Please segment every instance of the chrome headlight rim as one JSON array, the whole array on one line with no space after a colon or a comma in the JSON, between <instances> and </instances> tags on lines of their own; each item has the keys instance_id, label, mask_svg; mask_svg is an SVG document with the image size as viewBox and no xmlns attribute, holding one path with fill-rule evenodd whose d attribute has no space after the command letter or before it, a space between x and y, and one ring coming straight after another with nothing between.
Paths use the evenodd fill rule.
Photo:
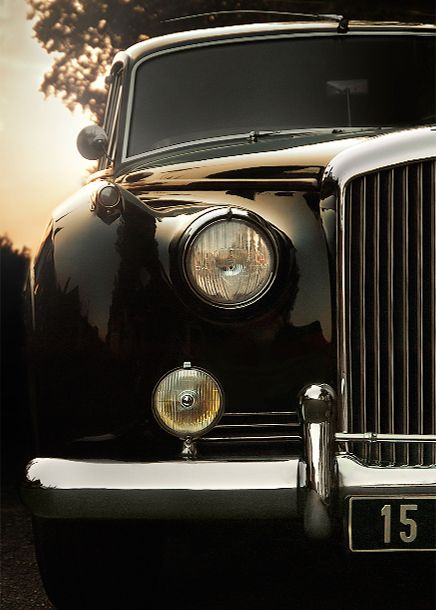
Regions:
<instances>
[{"instance_id":1,"label":"chrome headlight rim","mask_svg":"<svg viewBox=\"0 0 436 610\"><path fill-rule=\"evenodd\" d=\"M267 222L255 214L247 210L232 207L230 208L221 208L208 211L198 218L186 229L181 241L181 268L184 281L193 296L203 304L217 310L228 312L244 310L259 303L270 291L277 279L279 266L279 247L277 239ZM258 232L270 247L273 259L271 275L261 290L250 298L237 303L220 303L207 298L199 291L190 277L188 269L188 258L192 244L201 233L215 224L226 220L242 221Z\"/></svg>"},{"instance_id":2,"label":"chrome headlight rim","mask_svg":"<svg viewBox=\"0 0 436 610\"><path fill-rule=\"evenodd\" d=\"M161 429L175 437L181 440L185 440L189 438L194 440L200 438L215 427L219 422L224 414L225 410L225 398L223 388L218 380L210 371L198 366L193 366L188 362L189 366L178 366L164 373L156 383L153 389L151 399L151 408L155 420ZM180 434L166 424L161 418L155 406L155 398L156 392L163 380L170 375L180 370L193 370L201 372L211 378L216 385L220 398L220 409L215 418L208 426L199 431L186 434Z\"/></svg>"}]
</instances>

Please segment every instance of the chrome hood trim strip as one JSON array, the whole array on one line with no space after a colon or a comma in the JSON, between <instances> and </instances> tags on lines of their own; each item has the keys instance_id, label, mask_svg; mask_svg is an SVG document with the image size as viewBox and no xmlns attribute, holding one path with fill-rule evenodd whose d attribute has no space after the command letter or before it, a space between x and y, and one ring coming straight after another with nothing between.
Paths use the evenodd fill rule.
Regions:
<instances>
[{"instance_id":1,"label":"chrome hood trim strip","mask_svg":"<svg viewBox=\"0 0 436 610\"><path fill-rule=\"evenodd\" d=\"M351 179L382 168L386 168L422 160L434 158L436 147L436 126L430 127L411 128L388 134L382 133L340 153L327 165L323 178L323 183L333 180L342 191Z\"/></svg>"}]
</instances>

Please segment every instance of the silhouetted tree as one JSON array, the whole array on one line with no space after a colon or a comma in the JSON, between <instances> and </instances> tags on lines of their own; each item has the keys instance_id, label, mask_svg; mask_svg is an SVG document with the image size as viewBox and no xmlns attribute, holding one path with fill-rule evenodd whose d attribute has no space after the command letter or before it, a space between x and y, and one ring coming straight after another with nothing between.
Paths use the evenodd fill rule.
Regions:
<instances>
[{"instance_id":1,"label":"silhouetted tree","mask_svg":"<svg viewBox=\"0 0 436 610\"><path fill-rule=\"evenodd\" d=\"M20 251L14 248L13 244L7 235L1 235L0 240L0 264L1 328L1 375L2 379L1 388L1 432L2 478L8 480L20 471L27 456L30 434L27 406L26 377L23 352L24 346L23 289L29 264L29 252L26 247Z\"/></svg>"},{"instance_id":2,"label":"silhouetted tree","mask_svg":"<svg viewBox=\"0 0 436 610\"><path fill-rule=\"evenodd\" d=\"M102 120L104 96L104 77L112 58L116 52L148 37L193 27L204 27L253 21L253 16L247 16L243 11L251 9L321 13L340 13L352 18L399 19L433 21L436 6L432 0L385 0L382 4L365 0L176 0L33 0L26 0L30 8L28 17L35 20L34 29L36 38L47 52L55 54L51 68L45 75L40 89L47 95L58 95L71 111L78 105L90 111L95 119ZM194 23L168 20L185 15L200 14L212 11L226 11L238 10L239 14L201 17ZM254 18L258 20L277 20L276 17L264 15Z\"/></svg>"}]
</instances>

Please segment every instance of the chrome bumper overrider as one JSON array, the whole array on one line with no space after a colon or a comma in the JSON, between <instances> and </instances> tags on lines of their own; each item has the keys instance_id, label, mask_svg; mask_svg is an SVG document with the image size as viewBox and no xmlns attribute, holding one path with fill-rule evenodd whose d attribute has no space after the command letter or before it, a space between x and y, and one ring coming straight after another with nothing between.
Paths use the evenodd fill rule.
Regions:
<instances>
[{"instance_id":1,"label":"chrome bumper overrider","mask_svg":"<svg viewBox=\"0 0 436 610\"><path fill-rule=\"evenodd\" d=\"M227 519L285 519L302 518L306 534L313 538L326 538L331 534L333 521L341 518L346 496L395 494L414 495L436 495L436 468L390 467L365 466L350 454L335 452L336 443L333 420L335 395L329 385L309 385L299 395L304 429L304 455L302 459L233 461L182 460L170 462L141 463L38 458L29 463L22 492L23 499L35 516L50 518Z\"/></svg>"}]
</instances>

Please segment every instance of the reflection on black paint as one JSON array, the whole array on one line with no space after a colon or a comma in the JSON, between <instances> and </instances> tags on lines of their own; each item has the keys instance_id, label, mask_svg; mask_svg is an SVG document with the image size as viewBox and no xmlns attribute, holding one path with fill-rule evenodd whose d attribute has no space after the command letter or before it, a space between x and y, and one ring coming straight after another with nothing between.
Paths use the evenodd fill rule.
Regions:
<instances>
[{"instance_id":1,"label":"reflection on black paint","mask_svg":"<svg viewBox=\"0 0 436 610\"><path fill-rule=\"evenodd\" d=\"M320 250L311 262L313 244L323 244L322 230L313 195L287 193L287 198L266 194L264 200L277 207L283 226L273 228L283 244L283 274L256 313L221 316L211 311L204 312L186 287L182 295L181 287L173 282L175 276L174 261L164 256L196 216L229 201L258 213L264 196L249 190L212 195L210 203L165 198L165 194L143 203L129 194L125 197L123 214L107 225L88 210L68 223L64 220L54 242L49 236L38 262L37 324L33 343L42 452L51 455L72 455L124 459L169 458L178 455L179 442L163 432L155 422L150 410L151 396L155 384L164 373L189 361L215 374L224 388L227 411L288 410L295 407L296 396L301 387L315 378L333 380L334 356L331 343L325 339L325 321L312 315L319 310L330 316L330 297L325 291L325 268L314 263L326 256ZM303 297L309 280L315 307L312 311ZM289 229L301 240L303 230L305 237L298 247L293 243ZM296 307L300 312L295 325ZM268 208L264 207L264 216L268 218ZM101 437L94 442L88 437Z\"/></svg>"}]
</instances>

